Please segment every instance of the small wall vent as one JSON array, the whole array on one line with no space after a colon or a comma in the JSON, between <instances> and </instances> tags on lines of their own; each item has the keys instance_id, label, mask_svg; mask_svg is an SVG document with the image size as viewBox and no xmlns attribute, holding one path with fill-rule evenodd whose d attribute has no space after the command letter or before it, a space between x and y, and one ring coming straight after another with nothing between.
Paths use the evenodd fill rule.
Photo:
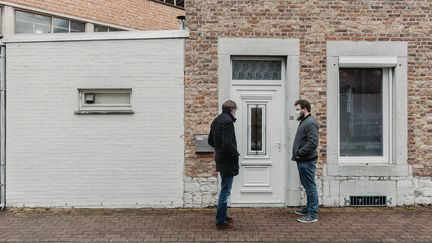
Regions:
<instances>
[{"instance_id":1,"label":"small wall vent","mask_svg":"<svg viewBox=\"0 0 432 243\"><path fill-rule=\"evenodd\" d=\"M386 206L388 201L387 198L387 196L350 196L348 201L345 198L345 204L348 206Z\"/></svg>"}]
</instances>

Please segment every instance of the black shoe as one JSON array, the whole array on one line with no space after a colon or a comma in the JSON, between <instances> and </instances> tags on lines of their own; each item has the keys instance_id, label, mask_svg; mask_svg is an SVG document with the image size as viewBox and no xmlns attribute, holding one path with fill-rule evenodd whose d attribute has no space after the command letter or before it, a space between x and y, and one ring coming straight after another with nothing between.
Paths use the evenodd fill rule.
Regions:
<instances>
[{"instance_id":1,"label":"black shoe","mask_svg":"<svg viewBox=\"0 0 432 243\"><path fill-rule=\"evenodd\" d=\"M236 230L236 227L232 224L224 223L226 224L216 224L217 231L218 230Z\"/></svg>"},{"instance_id":2,"label":"black shoe","mask_svg":"<svg viewBox=\"0 0 432 243\"><path fill-rule=\"evenodd\" d=\"M231 217L226 217L226 223L233 223L233 218Z\"/></svg>"},{"instance_id":3,"label":"black shoe","mask_svg":"<svg viewBox=\"0 0 432 243\"><path fill-rule=\"evenodd\" d=\"M294 212L295 214L300 216L304 216L308 215L308 211L307 208L305 208L298 210L294 210Z\"/></svg>"}]
</instances>

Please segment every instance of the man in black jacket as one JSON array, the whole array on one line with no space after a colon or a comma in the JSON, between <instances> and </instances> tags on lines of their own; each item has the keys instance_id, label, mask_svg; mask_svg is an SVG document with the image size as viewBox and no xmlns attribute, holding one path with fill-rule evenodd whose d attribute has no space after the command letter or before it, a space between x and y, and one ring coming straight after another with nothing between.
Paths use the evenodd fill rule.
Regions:
<instances>
[{"instance_id":1,"label":"man in black jacket","mask_svg":"<svg viewBox=\"0 0 432 243\"><path fill-rule=\"evenodd\" d=\"M208 141L209 145L215 148L215 153L216 169L219 173L221 178L221 189L218 200L216 215L216 226L218 230L235 229L234 225L232 223L232 218L228 217L227 211L227 205L231 190L234 176L238 175L239 171L239 154L237 150L237 145L234 127L234 122L236 121L235 114L237 107L236 102L229 100L222 105L223 112L215 118L211 125Z\"/></svg>"},{"instance_id":2,"label":"man in black jacket","mask_svg":"<svg viewBox=\"0 0 432 243\"><path fill-rule=\"evenodd\" d=\"M298 172L299 170L300 181L306 192L307 198L307 207L300 210L296 210L295 213L304 217L298 219L299 222L306 223L318 222L318 194L315 181L316 166L317 160L317 150L319 139L319 126L315 118L311 116L310 112L311 108L311 104L306 100L298 100L294 103L297 112L298 118L296 119L300 121L294 140L292 155L292 160L297 162Z\"/></svg>"}]
</instances>

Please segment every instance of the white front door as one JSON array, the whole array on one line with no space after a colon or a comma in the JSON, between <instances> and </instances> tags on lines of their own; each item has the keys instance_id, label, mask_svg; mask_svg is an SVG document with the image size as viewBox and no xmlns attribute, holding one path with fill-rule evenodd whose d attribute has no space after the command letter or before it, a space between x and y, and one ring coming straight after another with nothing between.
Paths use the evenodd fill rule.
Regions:
<instances>
[{"instance_id":1,"label":"white front door","mask_svg":"<svg viewBox=\"0 0 432 243\"><path fill-rule=\"evenodd\" d=\"M233 58L232 63L231 98L237 103L238 107L236 114L238 120L235 124L239 154L240 173L235 178L231 198L232 206L260 206L283 205L285 196L284 190L286 182L285 177L285 147L284 102L285 98L284 85L284 63L283 59L267 58Z\"/></svg>"}]
</instances>

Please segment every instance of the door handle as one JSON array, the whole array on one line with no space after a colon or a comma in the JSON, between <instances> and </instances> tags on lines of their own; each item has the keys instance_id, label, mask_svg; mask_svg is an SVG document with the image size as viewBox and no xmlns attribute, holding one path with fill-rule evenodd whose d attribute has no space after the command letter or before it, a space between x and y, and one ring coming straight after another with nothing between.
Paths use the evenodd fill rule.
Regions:
<instances>
[{"instance_id":1,"label":"door handle","mask_svg":"<svg viewBox=\"0 0 432 243\"><path fill-rule=\"evenodd\" d=\"M276 142L275 144L278 150L279 153L281 150L281 143L280 142Z\"/></svg>"}]
</instances>

